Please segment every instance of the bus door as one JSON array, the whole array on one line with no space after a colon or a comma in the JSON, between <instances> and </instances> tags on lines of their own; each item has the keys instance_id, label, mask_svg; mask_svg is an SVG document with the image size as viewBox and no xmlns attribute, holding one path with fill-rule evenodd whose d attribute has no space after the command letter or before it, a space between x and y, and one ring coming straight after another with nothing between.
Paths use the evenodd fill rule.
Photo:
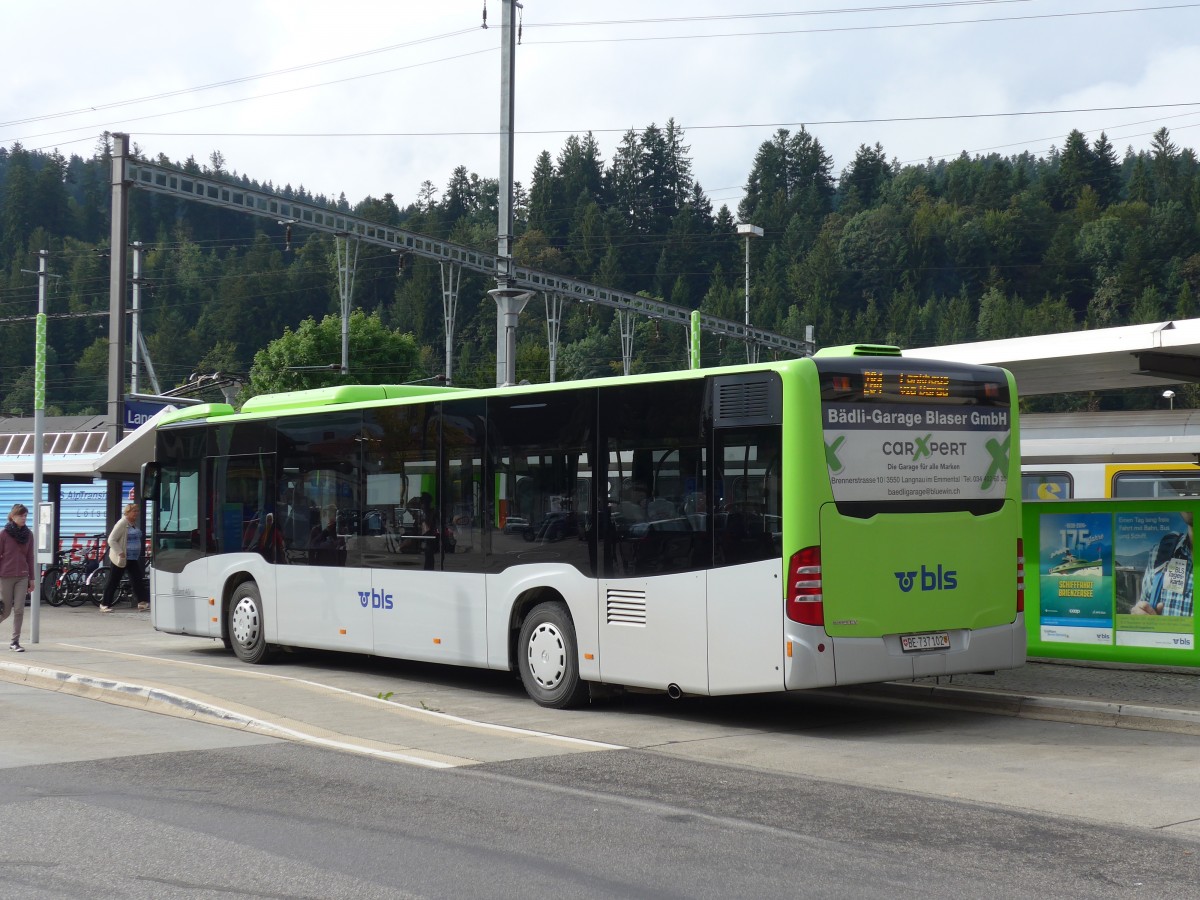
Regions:
<instances>
[{"instance_id":1,"label":"bus door","mask_svg":"<svg viewBox=\"0 0 1200 900\"><path fill-rule=\"evenodd\" d=\"M674 684L685 692L708 693L708 619L706 609L706 572L712 558L706 498L707 493L703 382L699 381L622 386L599 392L603 469L598 475L597 495L602 546L599 591L598 630L600 671L604 681L662 689Z\"/></svg>"},{"instance_id":2,"label":"bus door","mask_svg":"<svg viewBox=\"0 0 1200 900\"><path fill-rule=\"evenodd\" d=\"M363 520L362 485L363 421L361 412L344 412L320 417L300 416L278 420L278 480L275 492L283 498L278 515L282 518L283 562L273 566L277 606L278 640L322 648L371 652L374 636L370 602L372 587L371 572L354 570L361 565Z\"/></svg>"},{"instance_id":3,"label":"bus door","mask_svg":"<svg viewBox=\"0 0 1200 900\"><path fill-rule=\"evenodd\" d=\"M780 426L717 428L713 497L713 565L707 574L708 652L713 694L781 689L783 678L780 656L783 648L780 575L783 520Z\"/></svg>"},{"instance_id":4,"label":"bus door","mask_svg":"<svg viewBox=\"0 0 1200 900\"><path fill-rule=\"evenodd\" d=\"M201 507L202 490L201 473L206 437L205 429L194 427L159 431L157 450L157 490L151 498L154 508L151 532L151 562L152 618L156 628L165 632L196 634L212 634L208 603L208 561Z\"/></svg>"}]
</instances>

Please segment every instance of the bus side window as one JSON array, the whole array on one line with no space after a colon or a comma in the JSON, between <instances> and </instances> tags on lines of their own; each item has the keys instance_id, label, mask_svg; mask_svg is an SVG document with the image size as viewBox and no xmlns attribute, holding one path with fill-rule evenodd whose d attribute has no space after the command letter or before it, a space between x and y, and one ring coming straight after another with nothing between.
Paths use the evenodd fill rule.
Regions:
<instances>
[{"instance_id":1,"label":"bus side window","mask_svg":"<svg viewBox=\"0 0 1200 900\"><path fill-rule=\"evenodd\" d=\"M715 488L717 511L715 518L715 566L725 566L779 557L781 553L782 514L779 469L781 433L777 425L755 428L718 431L716 461L719 468Z\"/></svg>"},{"instance_id":2,"label":"bus side window","mask_svg":"<svg viewBox=\"0 0 1200 900\"><path fill-rule=\"evenodd\" d=\"M487 413L488 429L487 442L489 475L484 487L493 491L491 518L491 550L487 558L490 571L529 561L552 559L572 566L589 576L595 573L594 530L590 521L591 455L595 425L594 392L557 393L551 392L488 400ZM585 502L580 506L581 483Z\"/></svg>"},{"instance_id":3,"label":"bus side window","mask_svg":"<svg viewBox=\"0 0 1200 900\"><path fill-rule=\"evenodd\" d=\"M361 565L361 542L358 537L362 518L361 485L363 434L362 413L346 412L319 418L301 417L281 418L278 422L278 466L285 479L279 513L286 562L295 565L338 566Z\"/></svg>"},{"instance_id":4,"label":"bus side window","mask_svg":"<svg viewBox=\"0 0 1200 900\"><path fill-rule=\"evenodd\" d=\"M605 391L601 396L600 425L604 440L603 455L607 457L608 510L603 518L604 575L625 577L688 571L708 567L712 557L706 499L708 479L706 438L703 427L703 385L699 382L627 386Z\"/></svg>"}]
</instances>

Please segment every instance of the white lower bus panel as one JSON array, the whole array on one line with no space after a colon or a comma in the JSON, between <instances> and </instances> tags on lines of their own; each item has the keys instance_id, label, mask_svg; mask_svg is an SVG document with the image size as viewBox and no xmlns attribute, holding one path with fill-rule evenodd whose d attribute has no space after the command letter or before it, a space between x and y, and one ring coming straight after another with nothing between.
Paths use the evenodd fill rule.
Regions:
<instances>
[{"instance_id":1,"label":"white lower bus panel","mask_svg":"<svg viewBox=\"0 0 1200 900\"><path fill-rule=\"evenodd\" d=\"M739 566L642 578L589 579L568 565L553 569L515 566L486 578L488 665L493 668L508 668L509 634L513 606L534 591L541 600L560 598L569 609L575 630L580 676L586 681L663 691L674 685L687 694L730 694L783 690L781 566L777 559Z\"/></svg>"},{"instance_id":2,"label":"white lower bus panel","mask_svg":"<svg viewBox=\"0 0 1200 900\"><path fill-rule=\"evenodd\" d=\"M207 576L209 562L208 558L200 558L189 563L183 573L168 572L160 568L155 570L151 583L154 590L151 607L152 624L156 630L167 633L212 637L220 637L221 629L219 606L209 604L210 595L205 586L209 583ZM217 622L210 621L215 617Z\"/></svg>"}]
</instances>

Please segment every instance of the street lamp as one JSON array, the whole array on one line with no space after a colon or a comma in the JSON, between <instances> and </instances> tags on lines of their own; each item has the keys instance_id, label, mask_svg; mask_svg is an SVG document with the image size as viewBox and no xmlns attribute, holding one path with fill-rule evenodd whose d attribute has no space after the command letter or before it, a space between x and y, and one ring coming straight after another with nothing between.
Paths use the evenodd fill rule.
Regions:
<instances>
[{"instance_id":1,"label":"street lamp","mask_svg":"<svg viewBox=\"0 0 1200 900\"><path fill-rule=\"evenodd\" d=\"M750 238L755 237L762 237L764 233L762 228L751 224L741 223L736 225L737 233L745 237L745 323L748 332L750 325ZM747 335L747 362L755 362L756 352L756 347Z\"/></svg>"},{"instance_id":2,"label":"street lamp","mask_svg":"<svg viewBox=\"0 0 1200 900\"><path fill-rule=\"evenodd\" d=\"M1174 391L1170 389L1163 390L1162 397L1169 400L1169 406L1170 410L1173 410L1173 402L1176 395Z\"/></svg>"}]
</instances>

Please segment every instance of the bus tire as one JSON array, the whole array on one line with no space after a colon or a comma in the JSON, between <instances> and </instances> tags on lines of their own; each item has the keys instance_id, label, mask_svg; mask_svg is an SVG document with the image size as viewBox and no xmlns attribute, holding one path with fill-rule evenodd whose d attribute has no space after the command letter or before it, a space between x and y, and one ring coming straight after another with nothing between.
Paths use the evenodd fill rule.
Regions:
<instances>
[{"instance_id":1,"label":"bus tire","mask_svg":"<svg viewBox=\"0 0 1200 900\"><path fill-rule=\"evenodd\" d=\"M536 606L529 612L522 625L517 645L518 667L522 682L529 696L542 707L565 709L581 705L589 696L587 684L581 680L579 673L577 644L572 621L566 607L558 602L545 602Z\"/></svg>"},{"instance_id":2,"label":"bus tire","mask_svg":"<svg viewBox=\"0 0 1200 900\"><path fill-rule=\"evenodd\" d=\"M263 663L269 656L269 649L265 636L265 618L260 593L254 581L241 582L234 590L228 608L227 631L235 654L239 659L252 664Z\"/></svg>"}]
</instances>

